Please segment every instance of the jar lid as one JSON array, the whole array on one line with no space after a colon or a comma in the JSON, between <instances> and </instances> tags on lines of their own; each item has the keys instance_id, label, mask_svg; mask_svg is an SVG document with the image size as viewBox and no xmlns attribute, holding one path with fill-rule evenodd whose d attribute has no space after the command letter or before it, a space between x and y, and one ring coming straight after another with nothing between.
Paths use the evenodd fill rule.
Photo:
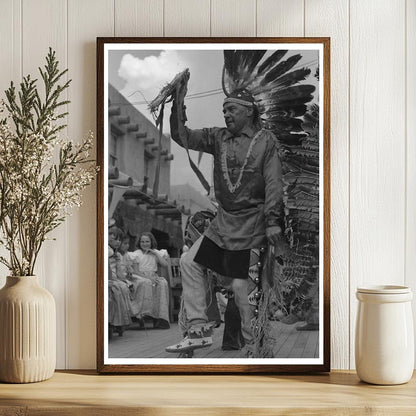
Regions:
<instances>
[{"instance_id":1,"label":"jar lid","mask_svg":"<svg viewBox=\"0 0 416 416\"><path fill-rule=\"evenodd\" d=\"M383 294L399 294L410 293L411 289L410 288L406 286L392 285L373 285L375 286L362 287L358 287L357 290L358 293L362 293Z\"/></svg>"}]
</instances>

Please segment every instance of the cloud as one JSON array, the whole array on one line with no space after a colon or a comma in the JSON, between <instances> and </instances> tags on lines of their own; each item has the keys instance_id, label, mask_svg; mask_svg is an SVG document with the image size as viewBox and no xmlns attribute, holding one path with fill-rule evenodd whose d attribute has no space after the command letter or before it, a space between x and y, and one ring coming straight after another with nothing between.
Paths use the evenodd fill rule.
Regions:
<instances>
[{"instance_id":1,"label":"cloud","mask_svg":"<svg viewBox=\"0 0 416 416\"><path fill-rule=\"evenodd\" d=\"M185 69L185 65L178 55L177 51L172 50L160 51L159 56L152 55L141 59L129 53L125 54L121 60L118 75L126 81L125 91L143 90L141 91L157 90L161 89L166 83L172 80L177 73Z\"/></svg>"}]
</instances>

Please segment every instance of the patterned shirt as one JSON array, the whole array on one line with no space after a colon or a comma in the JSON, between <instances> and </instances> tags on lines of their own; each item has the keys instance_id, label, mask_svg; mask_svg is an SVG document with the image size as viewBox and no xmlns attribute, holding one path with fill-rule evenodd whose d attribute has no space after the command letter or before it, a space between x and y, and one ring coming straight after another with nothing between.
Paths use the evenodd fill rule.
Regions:
<instances>
[{"instance_id":1,"label":"patterned shirt","mask_svg":"<svg viewBox=\"0 0 416 416\"><path fill-rule=\"evenodd\" d=\"M266 130L256 131L249 127L245 127L236 137L225 128L206 128L199 130L193 130L186 128L188 149L209 153L214 156L214 183L215 195L219 206L217 215L205 232L205 236L209 238L222 248L229 250L242 250L250 248L264 246L266 242L265 231L266 227L280 225L282 202L282 181L281 164L278 156L277 141L274 135ZM171 129L172 137L179 145L184 146L177 132L175 123L171 123Z\"/></svg>"}]
</instances>

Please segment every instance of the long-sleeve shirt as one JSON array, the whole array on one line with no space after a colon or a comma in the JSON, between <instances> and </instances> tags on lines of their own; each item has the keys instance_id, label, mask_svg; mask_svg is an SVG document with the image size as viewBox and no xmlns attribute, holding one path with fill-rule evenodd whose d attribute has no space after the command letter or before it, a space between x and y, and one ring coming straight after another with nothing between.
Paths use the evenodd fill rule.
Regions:
<instances>
[{"instance_id":1,"label":"long-sleeve shirt","mask_svg":"<svg viewBox=\"0 0 416 416\"><path fill-rule=\"evenodd\" d=\"M278 155L276 137L270 132L265 130L257 131L249 127L244 128L236 137L225 128L206 128L198 130L192 130L185 127L188 148L194 150L208 153L214 155L214 183L215 195L219 206L217 215L204 234L222 248L229 250L242 250L266 245L265 227L280 225L282 205L282 180L281 165ZM172 137L180 146L184 147L178 133L176 119L173 112L171 119L171 131ZM241 185L233 189L238 181L242 168Z\"/></svg>"}]
</instances>

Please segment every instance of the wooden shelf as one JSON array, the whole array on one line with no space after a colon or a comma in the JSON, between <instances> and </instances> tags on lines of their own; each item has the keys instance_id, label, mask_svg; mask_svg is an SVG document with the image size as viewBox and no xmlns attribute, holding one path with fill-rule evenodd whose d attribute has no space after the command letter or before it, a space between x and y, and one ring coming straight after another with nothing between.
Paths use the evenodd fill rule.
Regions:
<instances>
[{"instance_id":1,"label":"wooden shelf","mask_svg":"<svg viewBox=\"0 0 416 416\"><path fill-rule=\"evenodd\" d=\"M416 415L416 376L407 384L396 386L377 386L361 383L354 372L335 372L319 375L289 375L229 376L214 375L196 376L158 375L98 375L92 371L58 371L51 379L40 383L16 385L0 383L0 415L89 415L93 414L125 416L131 414L148 416L163 415L175 416L198 415L261 415L265 416L280 415L363 415L363 414L412 416Z\"/></svg>"}]
</instances>

